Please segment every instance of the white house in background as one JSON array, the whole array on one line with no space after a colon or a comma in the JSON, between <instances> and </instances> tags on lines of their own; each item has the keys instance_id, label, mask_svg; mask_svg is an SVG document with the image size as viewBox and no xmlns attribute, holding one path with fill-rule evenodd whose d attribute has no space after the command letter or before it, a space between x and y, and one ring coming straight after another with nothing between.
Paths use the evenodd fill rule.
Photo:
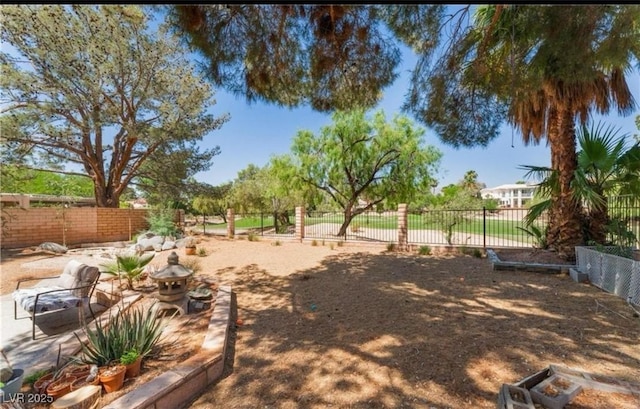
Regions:
<instances>
[{"instance_id":1,"label":"white house in background","mask_svg":"<svg viewBox=\"0 0 640 409\"><path fill-rule=\"evenodd\" d=\"M489 198L498 199L500 207L517 208L523 207L527 203L532 200L536 185L532 184L505 184L495 187L481 189L482 198L488 199Z\"/></svg>"}]
</instances>

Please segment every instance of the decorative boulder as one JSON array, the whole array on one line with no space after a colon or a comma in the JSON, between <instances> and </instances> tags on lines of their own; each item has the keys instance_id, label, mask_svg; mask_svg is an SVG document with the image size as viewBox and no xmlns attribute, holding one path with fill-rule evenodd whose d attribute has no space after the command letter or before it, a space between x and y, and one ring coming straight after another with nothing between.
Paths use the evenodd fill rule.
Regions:
<instances>
[{"instance_id":1,"label":"decorative boulder","mask_svg":"<svg viewBox=\"0 0 640 409\"><path fill-rule=\"evenodd\" d=\"M162 245L161 249L162 251L166 250L173 249L176 247L176 243L173 241L169 240L165 240L165 241Z\"/></svg>"},{"instance_id":2,"label":"decorative boulder","mask_svg":"<svg viewBox=\"0 0 640 409\"><path fill-rule=\"evenodd\" d=\"M144 251L149 251L153 250L160 251L165 240L163 236L154 236L148 237L148 234L138 237L137 243L141 246Z\"/></svg>"},{"instance_id":3,"label":"decorative boulder","mask_svg":"<svg viewBox=\"0 0 640 409\"><path fill-rule=\"evenodd\" d=\"M68 248L59 244L51 242L44 242L38 246L38 250L39 249L43 251L51 252L57 254L65 254L68 250Z\"/></svg>"}]
</instances>

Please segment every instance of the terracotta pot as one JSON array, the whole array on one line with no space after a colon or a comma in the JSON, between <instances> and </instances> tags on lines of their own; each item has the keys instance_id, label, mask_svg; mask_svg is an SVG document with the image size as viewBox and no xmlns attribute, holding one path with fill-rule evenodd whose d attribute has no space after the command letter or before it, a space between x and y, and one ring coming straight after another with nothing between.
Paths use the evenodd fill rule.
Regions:
<instances>
[{"instance_id":1,"label":"terracotta pot","mask_svg":"<svg viewBox=\"0 0 640 409\"><path fill-rule=\"evenodd\" d=\"M185 254L188 255L195 255L196 253L196 248L194 247L185 247Z\"/></svg>"},{"instance_id":2,"label":"terracotta pot","mask_svg":"<svg viewBox=\"0 0 640 409\"><path fill-rule=\"evenodd\" d=\"M138 358L132 363L126 365L125 379L133 378L138 376L140 372L141 368L142 356L138 356Z\"/></svg>"},{"instance_id":3,"label":"terracotta pot","mask_svg":"<svg viewBox=\"0 0 640 409\"><path fill-rule=\"evenodd\" d=\"M117 365L108 367L104 367L99 370L99 378L107 394L108 393L119 390L123 386L126 370L126 366L119 364Z\"/></svg>"},{"instance_id":4,"label":"terracotta pot","mask_svg":"<svg viewBox=\"0 0 640 409\"><path fill-rule=\"evenodd\" d=\"M95 377L93 381L89 382L87 380L88 374L87 376L81 377L76 379L71 385L71 391L74 391L88 385L100 385L100 381L98 376Z\"/></svg>"},{"instance_id":5,"label":"terracotta pot","mask_svg":"<svg viewBox=\"0 0 640 409\"><path fill-rule=\"evenodd\" d=\"M55 373L48 373L39 378L38 380L34 382L33 387L38 394L45 394L47 388L52 381L54 374Z\"/></svg>"},{"instance_id":6,"label":"terracotta pot","mask_svg":"<svg viewBox=\"0 0 640 409\"><path fill-rule=\"evenodd\" d=\"M67 376L68 377L63 377L54 381L50 383L46 389L47 395L51 396L55 400L62 396L63 396L71 391L71 385L76 379L75 377L71 377Z\"/></svg>"}]
</instances>

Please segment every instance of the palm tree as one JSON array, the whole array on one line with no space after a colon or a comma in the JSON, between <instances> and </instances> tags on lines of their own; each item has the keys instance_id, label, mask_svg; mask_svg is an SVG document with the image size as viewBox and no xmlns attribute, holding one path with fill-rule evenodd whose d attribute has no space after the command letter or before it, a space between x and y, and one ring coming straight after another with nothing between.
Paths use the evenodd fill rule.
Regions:
<instances>
[{"instance_id":1,"label":"palm tree","mask_svg":"<svg viewBox=\"0 0 640 409\"><path fill-rule=\"evenodd\" d=\"M640 143L636 142L633 146L627 147L625 143L627 135L619 136L619 129L599 123L590 127L584 124L579 127L577 137L580 149L577 155L577 165L571 186L575 201L586 209L586 216L581 227L585 234L587 240L602 244L606 241L607 229L610 223L607 197L614 195L629 195L640 198ZM546 199L534 205L530 208L525 220L527 224L532 224L544 211L548 211L553 206L552 198L559 189L559 171L550 168L530 166L521 167L528 170L526 177L534 177L542 181L539 185L540 192Z\"/></svg>"},{"instance_id":2,"label":"palm tree","mask_svg":"<svg viewBox=\"0 0 640 409\"><path fill-rule=\"evenodd\" d=\"M467 61L461 61L463 85L475 92L475 87L493 95L508 105L507 120L521 132L525 144L537 144L546 139L551 151L551 168L556 171L557 185L550 202L547 241L566 259L574 258L573 246L584 243L582 206L571 188L578 166L575 130L576 119L585 124L591 112L608 113L614 105L621 114L632 113L635 104L624 75L631 67L631 55L637 59L640 46L640 31L637 24L640 8L603 5L583 6L513 6L491 5L478 8L474 27L464 39L467 44Z\"/></svg>"}]
</instances>

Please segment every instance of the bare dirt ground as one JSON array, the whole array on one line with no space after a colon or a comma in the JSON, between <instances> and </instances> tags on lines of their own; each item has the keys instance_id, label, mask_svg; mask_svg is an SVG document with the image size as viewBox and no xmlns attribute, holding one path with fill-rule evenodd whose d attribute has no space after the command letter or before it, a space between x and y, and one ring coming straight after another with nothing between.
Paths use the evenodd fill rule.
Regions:
<instances>
[{"instance_id":1,"label":"bare dirt ground","mask_svg":"<svg viewBox=\"0 0 640 409\"><path fill-rule=\"evenodd\" d=\"M492 271L489 260L458 254L428 255L387 252L384 245L360 246L348 243L343 247L284 241L278 246L269 241L233 240L205 237L199 245L207 250L207 257L178 255L201 265L198 273L232 286L239 325L232 325L224 377L196 400L186 405L191 408L396 408L405 407L435 409L454 408L495 408L497 393L502 383L512 383L554 364L635 382L640 378L640 321L624 301L587 284L577 284L564 275ZM625 394L584 394L576 409L638 409L640 397ZM13 281L29 272L18 267L29 257L2 256L3 295L15 287ZM165 251L152 261L160 266L166 263Z\"/></svg>"}]
</instances>

